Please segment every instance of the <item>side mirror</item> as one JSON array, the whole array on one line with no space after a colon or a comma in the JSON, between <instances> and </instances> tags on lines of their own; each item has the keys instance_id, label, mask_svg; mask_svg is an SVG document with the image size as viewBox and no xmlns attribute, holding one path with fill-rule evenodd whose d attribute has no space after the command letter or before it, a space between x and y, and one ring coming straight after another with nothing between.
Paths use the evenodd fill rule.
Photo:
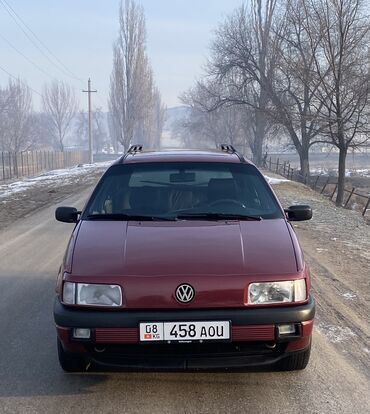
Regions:
<instances>
[{"instance_id":1,"label":"side mirror","mask_svg":"<svg viewBox=\"0 0 370 414\"><path fill-rule=\"evenodd\" d=\"M76 208L72 207L58 207L55 212L55 216L56 220L63 222L70 223L77 223L78 220L78 216L80 213Z\"/></svg>"},{"instance_id":2,"label":"side mirror","mask_svg":"<svg viewBox=\"0 0 370 414\"><path fill-rule=\"evenodd\" d=\"M309 220L311 219L313 214L312 211L311 207L307 205L294 205L292 206L291 206L287 209L285 209L285 213L287 214L288 220L293 221L302 221Z\"/></svg>"}]
</instances>

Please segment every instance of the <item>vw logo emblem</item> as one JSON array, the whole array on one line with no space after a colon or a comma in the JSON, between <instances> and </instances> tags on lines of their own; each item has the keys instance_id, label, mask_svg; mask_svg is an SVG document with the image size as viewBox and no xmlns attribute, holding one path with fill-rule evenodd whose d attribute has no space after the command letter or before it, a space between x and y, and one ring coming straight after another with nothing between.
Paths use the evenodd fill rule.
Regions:
<instances>
[{"instance_id":1,"label":"vw logo emblem","mask_svg":"<svg viewBox=\"0 0 370 414\"><path fill-rule=\"evenodd\" d=\"M177 300L182 303L188 303L194 298L195 294L194 288L191 285L187 284L181 284L176 288L175 295Z\"/></svg>"}]
</instances>

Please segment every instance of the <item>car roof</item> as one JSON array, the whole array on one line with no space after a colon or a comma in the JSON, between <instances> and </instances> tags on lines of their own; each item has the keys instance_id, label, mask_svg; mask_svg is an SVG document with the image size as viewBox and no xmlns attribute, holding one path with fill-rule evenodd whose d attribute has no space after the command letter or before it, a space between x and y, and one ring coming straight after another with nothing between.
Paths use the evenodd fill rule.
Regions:
<instances>
[{"instance_id":1,"label":"car roof","mask_svg":"<svg viewBox=\"0 0 370 414\"><path fill-rule=\"evenodd\" d=\"M117 160L114 164L126 164L150 162L206 162L239 163L253 164L248 160L236 152L219 150L177 149L168 149L164 150L160 150L149 150L128 152Z\"/></svg>"}]
</instances>

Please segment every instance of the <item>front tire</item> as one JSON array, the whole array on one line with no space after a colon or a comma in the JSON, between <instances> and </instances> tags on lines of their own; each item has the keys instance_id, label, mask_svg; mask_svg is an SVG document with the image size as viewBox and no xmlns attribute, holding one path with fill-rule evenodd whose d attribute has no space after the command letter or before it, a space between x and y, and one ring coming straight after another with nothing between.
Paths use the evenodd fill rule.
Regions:
<instances>
[{"instance_id":1,"label":"front tire","mask_svg":"<svg viewBox=\"0 0 370 414\"><path fill-rule=\"evenodd\" d=\"M83 357L78 354L69 353L64 350L61 342L58 337L57 342L58 357L61 368L66 372L81 372L86 371L86 366L87 366L86 362Z\"/></svg>"},{"instance_id":2,"label":"front tire","mask_svg":"<svg viewBox=\"0 0 370 414\"><path fill-rule=\"evenodd\" d=\"M310 358L311 348L311 340L310 343L308 347L303 351L294 353L285 357L279 364L278 369L280 371L290 371L301 370L305 369L308 363Z\"/></svg>"}]
</instances>

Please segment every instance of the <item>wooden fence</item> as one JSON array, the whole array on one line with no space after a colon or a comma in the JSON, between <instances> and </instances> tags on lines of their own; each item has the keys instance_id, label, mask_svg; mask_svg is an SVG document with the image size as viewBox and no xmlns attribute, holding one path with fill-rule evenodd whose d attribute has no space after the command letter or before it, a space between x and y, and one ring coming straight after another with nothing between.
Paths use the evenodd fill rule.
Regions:
<instances>
[{"instance_id":1,"label":"wooden fence","mask_svg":"<svg viewBox=\"0 0 370 414\"><path fill-rule=\"evenodd\" d=\"M301 182L333 200L338 188L338 182L336 177L329 177L320 175L316 176L311 176L307 174L303 176L298 169L292 168L289 161L280 162L279 158L273 161L271 157L265 161L264 167L293 181ZM358 192L357 188L353 187L349 189L345 188L344 192L349 195L346 197L342 207L347 208L351 206L350 202L354 197L358 197L362 202L363 208L361 208L362 215L365 216L368 210L370 210L370 196Z\"/></svg>"},{"instance_id":2,"label":"wooden fence","mask_svg":"<svg viewBox=\"0 0 370 414\"><path fill-rule=\"evenodd\" d=\"M10 180L15 178L28 177L34 176L45 171L70 167L78 164L87 163L88 161L88 151L67 151L63 152L57 151L25 151L23 152L0 152L0 181Z\"/></svg>"}]
</instances>

